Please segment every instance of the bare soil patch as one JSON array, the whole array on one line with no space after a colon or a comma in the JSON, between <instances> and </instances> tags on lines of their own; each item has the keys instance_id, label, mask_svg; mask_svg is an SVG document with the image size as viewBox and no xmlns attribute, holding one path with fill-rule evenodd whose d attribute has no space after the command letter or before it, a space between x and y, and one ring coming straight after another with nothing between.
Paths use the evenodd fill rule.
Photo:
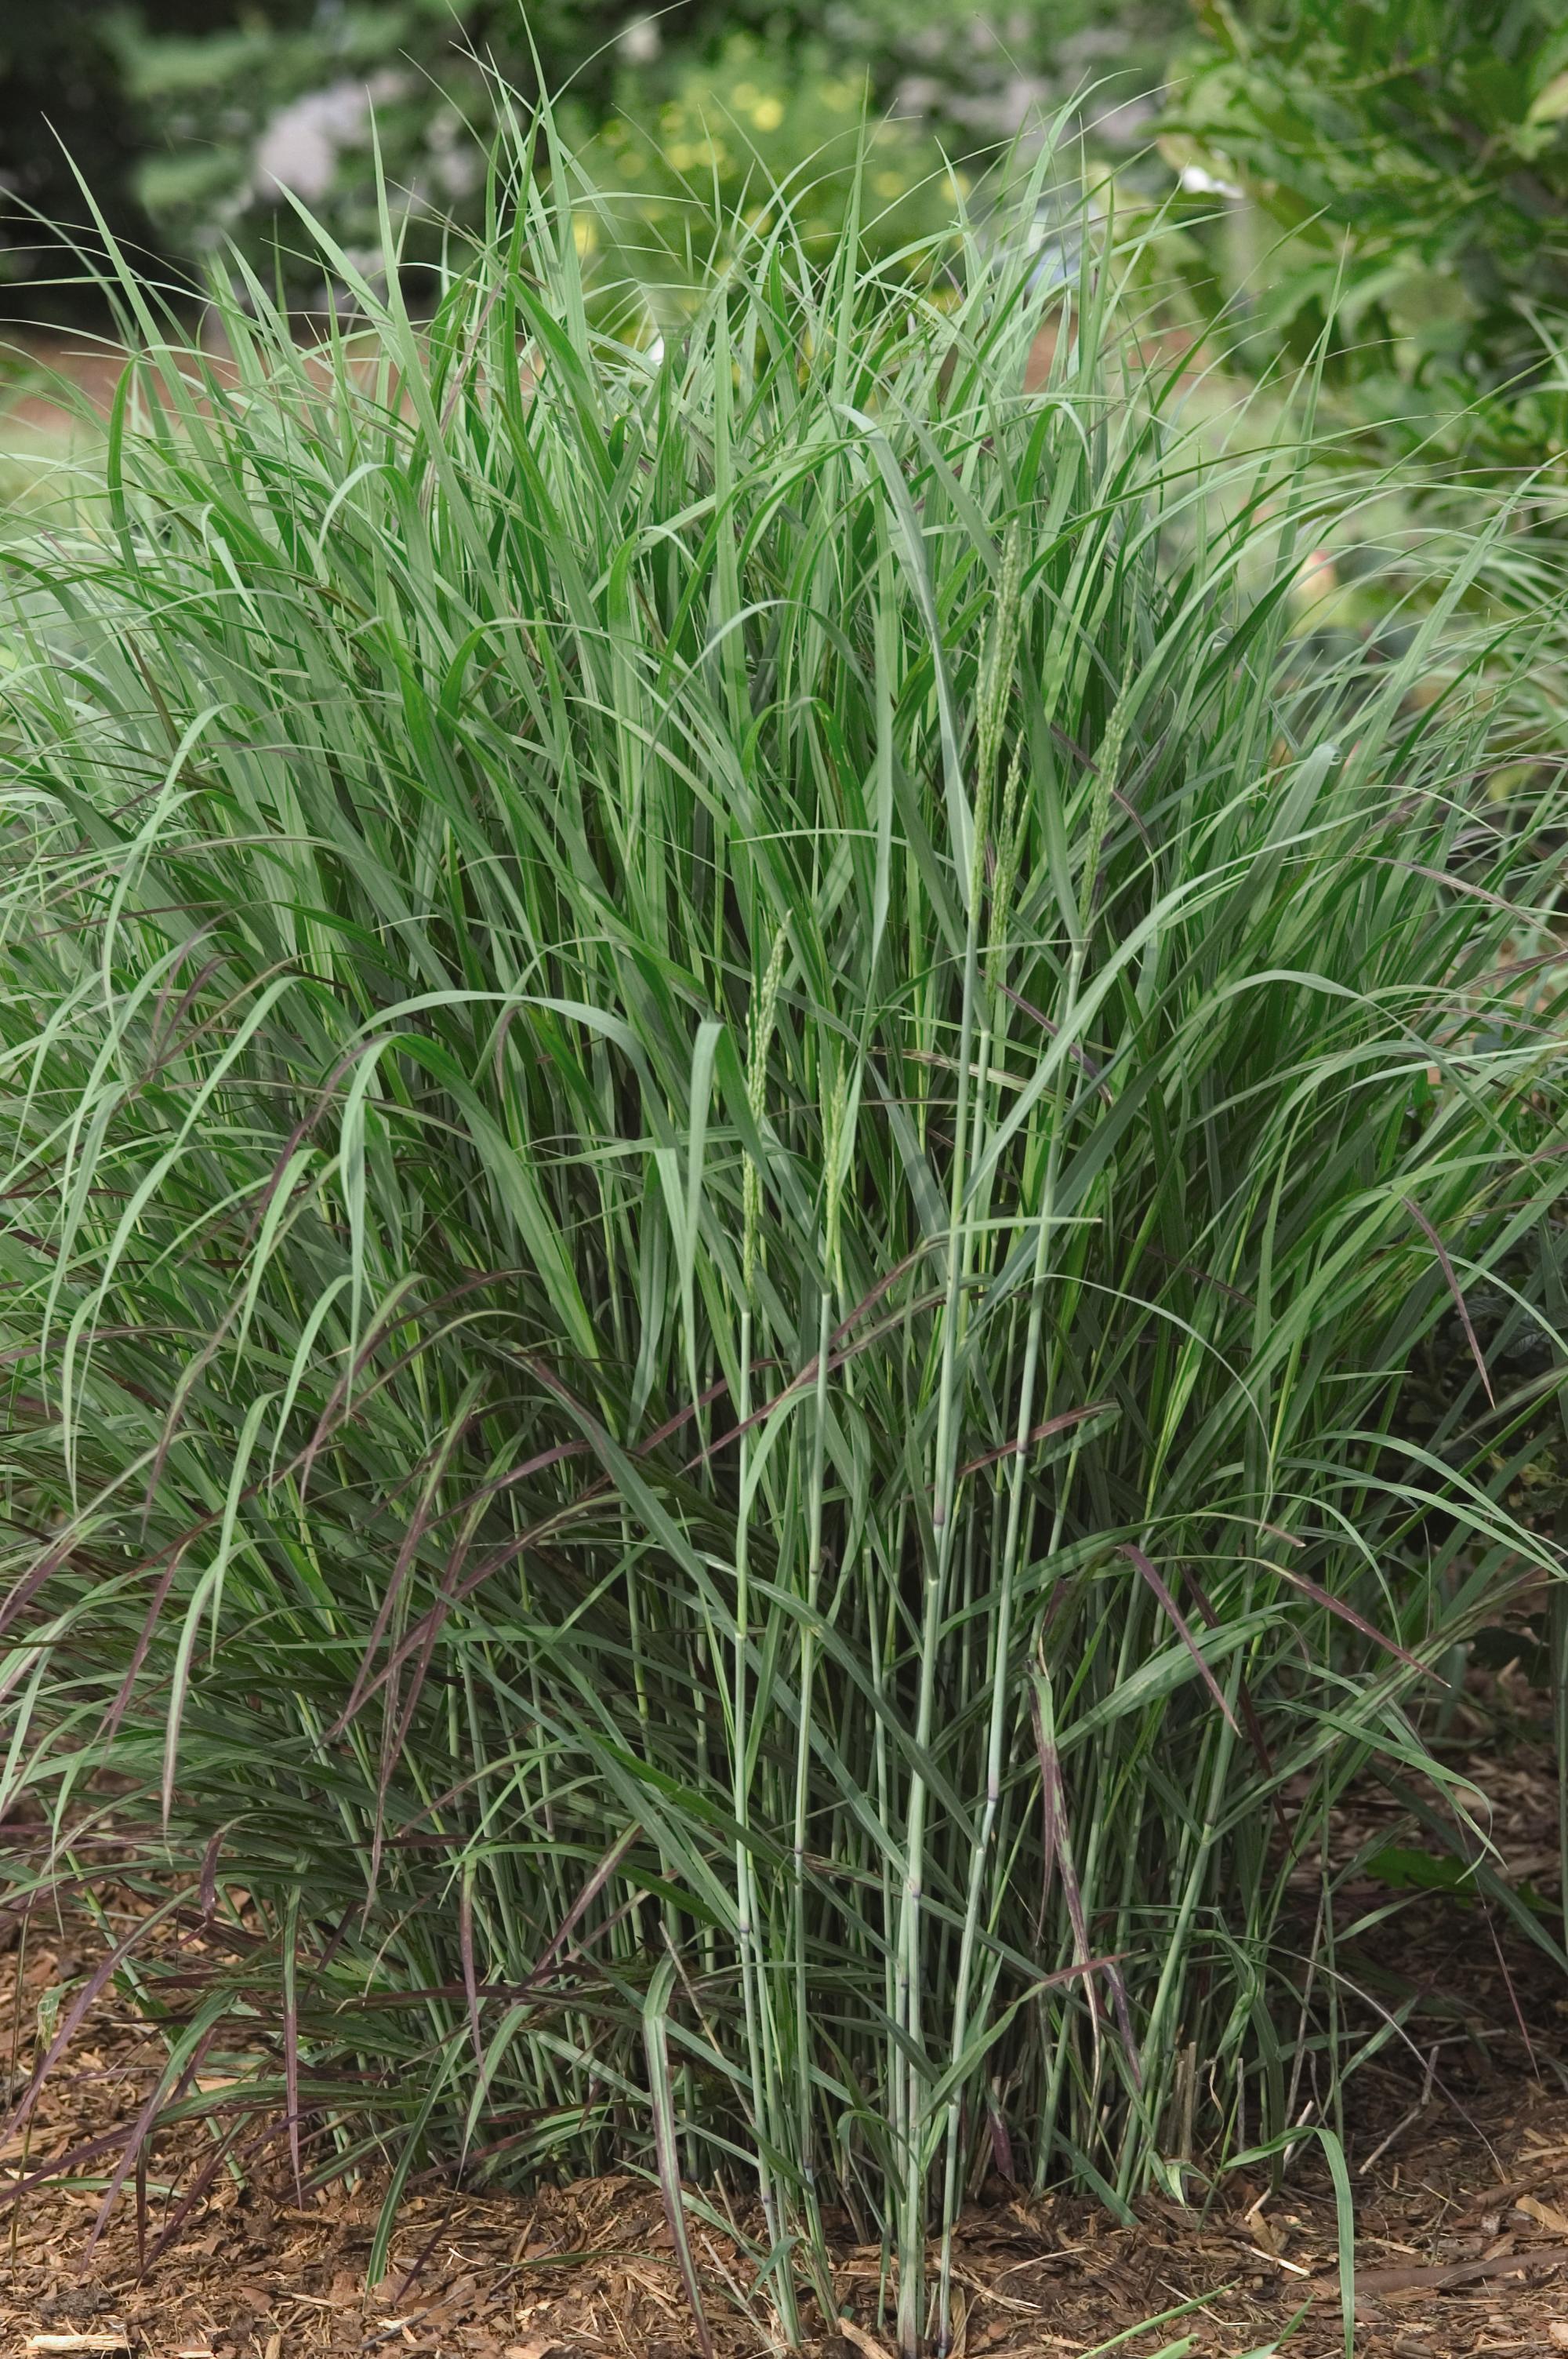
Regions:
<instances>
[{"instance_id":1,"label":"bare soil patch","mask_svg":"<svg viewBox=\"0 0 1568 2359\"><path fill-rule=\"evenodd\" d=\"M107 419L125 361L125 351L112 338L15 330L0 332L5 368L0 391L8 378L16 390L5 408L7 421L33 430L60 431L76 421L68 404L68 388L100 416Z\"/></svg>"}]
</instances>

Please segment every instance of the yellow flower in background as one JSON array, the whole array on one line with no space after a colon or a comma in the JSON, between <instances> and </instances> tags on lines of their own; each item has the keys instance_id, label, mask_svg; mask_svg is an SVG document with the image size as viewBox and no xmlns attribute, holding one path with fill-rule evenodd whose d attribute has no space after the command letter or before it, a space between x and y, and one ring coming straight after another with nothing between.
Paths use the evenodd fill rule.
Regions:
<instances>
[{"instance_id":1,"label":"yellow flower in background","mask_svg":"<svg viewBox=\"0 0 1568 2359\"><path fill-rule=\"evenodd\" d=\"M736 37L715 63L688 71L682 89L656 105L640 104L630 82L612 135L607 124L596 158L599 179L611 205L598 220L599 251L624 249L632 276L663 273L654 251L667 244L675 279L684 283L688 268L731 255L775 226L775 214L758 186L757 159L783 145L793 152L821 150L809 179L809 216L795 216L798 234L814 251L836 235L856 174L863 170L866 200L863 234L891 249L927 230L938 235L951 218L952 198L943 199L943 159L932 142L909 123L870 114L863 121L864 148L856 144L853 123L866 104L869 84L851 69L822 80L817 54L799 60L799 85L775 79L775 67L753 38ZM923 281L929 276L923 258L901 255L902 266ZM754 199L744 215L729 210ZM741 136L730 147L730 126Z\"/></svg>"},{"instance_id":2,"label":"yellow flower in background","mask_svg":"<svg viewBox=\"0 0 1568 2359\"><path fill-rule=\"evenodd\" d=\"M574 248L579 256L587 256L596 250L598 244L598 234L595 223L589 215L580 212L574 215L572 229Z\"/></svg>"},{"instance_id":3,"label":"yellow flower in background","mask_svg":"<svg viewBox=\"0 0 1568 2359\"><path fill-rule=\"evenodd\" d=\"M667 160L675 172L714 169L722 174L730 168L732 159L721 144L706 137L699 141L673 141L666 151Z\"/></svg>"}]
</instances>

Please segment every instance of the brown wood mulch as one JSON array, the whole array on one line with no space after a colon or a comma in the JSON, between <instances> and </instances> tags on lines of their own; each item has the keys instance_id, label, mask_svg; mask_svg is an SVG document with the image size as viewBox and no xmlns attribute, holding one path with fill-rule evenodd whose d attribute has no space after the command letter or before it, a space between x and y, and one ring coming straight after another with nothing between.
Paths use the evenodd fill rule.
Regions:
<instances>
[{"instance_id":1,"label":"brown wood mulch","mask_svg":"<svg viewBox=\"0 0 1568 2359\"><path fill-rule=\"evenodd\" d=\"M427 2186L406 2198L382 2282L364 2284L381 2190L368 2181L299 2200L285 2158L264 2159L239 2180L220 2172L169 2240L164 2234L211 2137L192 2125L156 2146L140 2208L133 2180L101 2223L102 2183L42 2186L0 2212L0 2350L70 2359L126 2352L143 2359L683 2359L699 2350L656 2189L627 2177L489 2197ZM1432 1896L1399 1897L1398 1912L1373 1934L1355 1970L1396 1972L1422 1992L1402 2041L1390 2040L1351 2080L1346 2127L1358 2219L1356 2349L1368 2359L1459 2359L1568 2351L1568 1990L1552 1962L1482 1908ZM1033 2198L995 2182L966 2216L957 2257L961 2358L1077 2359L1113 2341L1131 2359L1180 2351L1227 2359L1272 2351L1314 2359L1344 2354L1333 2189L1316 2146L1302 2145L1279 2191L1229 2179L1207 2209L1148 2198L1131 2228L1065 2194ZM0 2151L0 2188L116 2125L127 2130L154 2079L156 2039L111 1986L50 2079L27 2133ZM1474 1722L1479 1750L1465 1754L1464 1714L1452 1754L1513 1874L1547 1891L1556 1841L1556 1779L1539 1712L1519 1678L1506 1673ZM11 2090L27 2085L39 2022L103 1951L90 1919L39 1919L0 1962L0 2026L12 2027ZM834 2285L838 2317L814 2317L813 2359L859 2359L892 2351L879 2299L879 2253L844 2242ZM715 2359L749 2359L779 2350L734 2254L697 2231ZM1331 1854L1408 1833L1383 1798L1359 1796L1334 1833ZM1497 1744L1498 1695L1512 1729Z\"/></svg>"}]
</instances>

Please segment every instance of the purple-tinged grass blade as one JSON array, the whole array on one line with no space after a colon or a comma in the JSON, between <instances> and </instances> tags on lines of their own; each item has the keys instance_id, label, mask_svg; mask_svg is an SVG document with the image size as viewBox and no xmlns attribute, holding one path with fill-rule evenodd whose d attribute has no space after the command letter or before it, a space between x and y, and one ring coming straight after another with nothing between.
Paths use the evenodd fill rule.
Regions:
<instances>
[{"instance_id":1,"label":"purple-tinged grass blade","mask_svg":"<svg viewBox=\"0 0 1568 2359\"><path fill-rule=\"evenodd\" d=\"M1242 1733L1237 1719L1190 1627L1159 1571L1146 1554L1134 1544L1127 1543L1119 1550L1135 1567L1172 1624L1224 1719L1238 1737Z\"/></svg>"},{"instance_id":2,"label":"purple-tinged grass blade","mask_svg":"<svg viewBox=\"0 0 1568 2359\"><path fill-rule=\"evenodd\" d=\"M667 2007L676 1974L674 1961L665 1957L656 1967L649 1986L643 2015L658 2179L665 2213L703 2359L714 2359L714 2349L688 2235L680 2175L667 2039Z\"/></svg>"},{"instance_id":3,"label":"purple-tinged grass blade","mask_svg":"<svg viewBox=\"0 0 1568 2359\"><path fill-rule=\"evenodd\" d=\"M1448 1254L1434 1226L1413 1199L1407 1197L1403 1201L1406 1208L1430 1242L1463 1327L1471 1354L1489 1405L1496 1408L1496 1398L1489 1374L1464 1296Z\"/></svg>"}]
</instances>

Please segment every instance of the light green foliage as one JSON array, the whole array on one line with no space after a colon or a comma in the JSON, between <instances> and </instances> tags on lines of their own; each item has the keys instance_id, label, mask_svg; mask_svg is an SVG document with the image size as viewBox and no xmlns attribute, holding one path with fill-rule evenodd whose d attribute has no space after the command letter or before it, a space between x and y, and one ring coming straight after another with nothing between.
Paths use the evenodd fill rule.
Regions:
<instances>
[{"instance_id":1,"label":"light green foliage","mask_svg":"<svg viewBox=\"0 0 1568 2359\"><path fill-rule=\"evenodd\" d=\"M0 894L0 1365L7 1374L5 1787L47 1810L59 1874L108 1817L128 1880L184 1876L215 1928L199 1990L140 1969L172 2054L291 2114L308 2172L465 2159L472 2180L631 2167L731 2191L787 2332L818 2277L827 2209L889 2248L903 2353L925 2335L925 2245L985 2172L1069 2176L1116 2203L1296 2131L1299 2064L1347 2021L1311 1923L1275 1941L1293 1869L1352 1774L1427 1767L1416 1714L1431 1667L1559 1558L1506 1504L1559 1385L1560 995L1553 934L1551 582L1497 519L1404 549L1380 646L1297 636L1292 598L1319 524L1302 453L1182 424L1180 382L1122 376L1118 288L1141 266L1100 238L1064 291L1022 234L948 244L941 304L843 244L814 272L786 212L746 234L660 359L595 333L573 225L582 189L561 156L557 185L446 280L424 326L331 253L371 325L355 349L303 356L259 285L225 313L234 371L170 344L150 313L94 520L0 553L10 660L0 685L8 814ZM1462 1343L1430 1402L1404 1376L1487 1274L1487 1391Z\"/></svg>"},{"instance_id":2,"label":"light green foliage","mask_svg":"<svg viewBox=\"0 0 1568 2359\"><path fill-rule=\"evenodd\" d=\"M1333 370L1356 385L1357 413L1408 447L1435 436L1438 451L1493 464L1532 465L1561 451L1568 425L1568 381L1562 352L1568 325L1568 29L1558 0L1259 0L1251 6L1204 0L1197 12L1210 45L1187 60L1193 77L1177 90L1178 158L1197 156L1219 177L1242 182L1262 212L1267 234L1248 250L1236 310L1264 353L1281 345L1301 359L1332 318Z\"/></svg>"}]
</instances>

